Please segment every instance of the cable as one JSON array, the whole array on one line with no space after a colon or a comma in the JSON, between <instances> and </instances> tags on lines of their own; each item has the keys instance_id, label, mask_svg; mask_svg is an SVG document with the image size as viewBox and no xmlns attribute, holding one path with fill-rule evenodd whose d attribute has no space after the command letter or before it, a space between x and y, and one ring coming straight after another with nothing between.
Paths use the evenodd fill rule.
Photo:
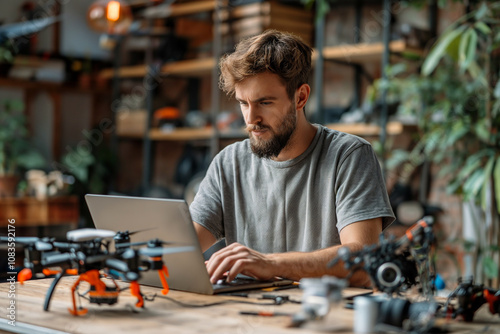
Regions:
<instances>
[{"instance_id":1,"label":"cable","mask_svg":"<svg viewBox=\"0 0 500 334\"><path fill-rule=\"evenodd\" d=\"M203 307L207 307L220 305L234 303L238 303L265 306L278 305L282 304L274 300L274 301L270 303L254 302L242 300L226 300L212 303L198 304L190 304L179 301L167 296L158 295L154 295L153 298L157 297L168 300L177 304L183 307L194 308Z\"/></svg>"}]
</instances>

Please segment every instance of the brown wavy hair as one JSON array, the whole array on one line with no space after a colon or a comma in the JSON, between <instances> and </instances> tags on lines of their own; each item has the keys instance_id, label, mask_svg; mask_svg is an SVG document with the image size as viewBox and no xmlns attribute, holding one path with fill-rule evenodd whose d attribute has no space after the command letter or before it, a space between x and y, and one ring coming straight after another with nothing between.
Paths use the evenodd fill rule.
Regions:
<instances>
[{"instance_id":1,"label":"brown wavy hair","mask_svg":"<svg viewBox=\"0 0 500 334\"><path fill-rule=\"evenodd\" d=\"M219 64L220 65L221 73L219 80L219 86L224 92L230 96L234 95L235 91L235 85L247 78L267 71L278 75L285 86L288 96L292 100L296 91L302 84L307 83L311 68L311 62L312 48L306 44L297 36L275 30L268 30L261 34L244 40L237 44L234 52L222 57Z\"/></svg>"}]
</instances>

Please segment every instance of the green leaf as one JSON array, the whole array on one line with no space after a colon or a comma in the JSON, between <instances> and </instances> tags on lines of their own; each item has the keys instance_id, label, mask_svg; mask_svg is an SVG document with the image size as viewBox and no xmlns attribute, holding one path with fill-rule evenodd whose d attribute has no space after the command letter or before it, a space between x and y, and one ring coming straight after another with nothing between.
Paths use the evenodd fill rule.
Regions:
<instances>
[{"instance_id":1,"label":"green leaf","mask_svg":"<svg viewBox=\"0 0 500 334\"><path fill-rule=\"evenodd\" d=\"M495 161L495 156L491 156L486 165L484 171L485 169L484 176L484 182L482 187L481 206L484 210L486 209L487 199L489 187L489 185L491 178L493 168Z\"/></svg>"},{"instance_id":2,"label":"green leaf","mask_svg":"<svg viewBox=\"0 0 500 334\"><path fill-rule=\"evenodd\" d=\"M465 200L473 199L476 197L484 182L484 170L480 168L474 171L474 173L466 179L463 185L464 197Z\"/></svg>"},{"instance_id":3,"label":"green leaf","mask_svg":"<svg viewBox=\"0 0 500 334\"><path fill-rule=\"evenodd\" d=\"M500 79L499 79L496 84L493 94L496 99L500 99Z\"/></svg>"},{"instance_id":4,"label":"green leaf","mask_svg":"<svg viewBox=\"0 0 500 334\"><path fill-rule=\"evenodd\" d=\"M458 55L458 60L460 67L460 69L462 73L466 70L465 64L467 56L466 55L466 50L468 49L469 41L471 38L472 33L473 29L469 28L465 32L461 37L460 39Z\"/></svg>"},{"instance_id":5,"label":"green leaf","mask_svg":"<svg viewBox=\"0 0 500 334\"><path fill-rule=\"evenodd\" d=\"M487 150L482 150L468 157L464 163L461 170L458 175L458 178L462 179L462 180L468 176L478 168L482 167L482 158L483 158L490 155L491 151Z\"/></svg>"},{"instance_id":6,"label":"green leaf","mask_svg":"<svg viewBox=\"0 0 500 334\"><path fill-rule=\"evenodd\" d=\"M438 6L441 8L446 8L448 5L448 0L438 0Z\"/></svg>"},{"instance_id":7,"label":"green leaf","mask_svg":"<svg viewBox=\"0 0 500 334\"><path fill-rule=\"evenodd\" d=\"M475 19L479 21L483 20L489 11L488 7L484 1L476 12L474 16L475 16Z\"/></svg>"},{"instance_id":8,"label":"green leaf","mask_svg":"<svg viewBox=\"0 0 500 334\"><path fill-rule=\"evenodd\" d=\"M491 33L491 29L488 26L488 25L481 21L479 21L474 24L474 26L475 28L483 33L483 34L488 35Z\"/></svg>"},{"instance_id":9,"label":"green leaf","mask_svg":"<svg viewBox=\"0 0 500 334\"><path fill-rule=\"evenodd\" d=\"M488 82L485 75L483 75L483 70L482 72L481 68L475 60L473 60L469 66L468 68L468 72L469 72L473 79L477 80L482 84L487 87L488 86Z\"/></svg>"},{"instance_id":10,"label":"green leaf","mask_svg":"<svg viewBox=\"0 0 500 334\"><path fill-rule=\"evenodd\" d=\"M483 259L483 263L484 273L488 279L493 279L497 278L499 269L497 264L491 257L487 256L486 255Z\"/></svg>"},{"instance_id":11,"label":"green leaf","mask_svg":"<svg viewBox=\"0 0 500 334\"><path fill-rule=\"evenodd\" d=\"M477 137L481 140L486 143L489 143L491 138L490 137L491 135L488 128L487 121L486 119L482 119L477 121L477 122L474 126L474 130Z\"/></svg>"},{"instance_id":12,"label":"green leaf","mask_svg":"<svg viewBox=\"0 0 500 334\"><path fill-rule=\"evenodd\" d=\"M37 151L28 151L18 156L16 160L18 166L27 169L32 169L41 168L45 167L46 163L46 161L44 157Z\"/></svg>"},{"instance_id":13,"label":"green leaf","mask_svg":"<svg viewBox=\"0 0 500 334\"><path fill-rule=\"evenodd\" d=\"M454 123L452 127L451 131L443 141L444 142L446 143L446 146L452 146L459 140L468 133L469 129L462 121L457 121L459 122Z\"/></svg>"},{"instance_id":14,"label":"green leaf","mask_svg":"<svg viewBox=\"0 0 500 334\"><path fill-rule=\"evenodd\" d=\"M477 33L475 30L471 30L471 34L469 40L467 51L464 61L460 64L462 69L467 70L475 58L476 54L478 37Z\"/></svg>"},{"instance_id":15,"label":"green leaf","mask_svg":"<svg viewBox=\"0 0 500 334\"><path fill-rule=\"evenodd\" d=\"M391 66L388 66L386 72L388 76L392 78L395 77L400 74L404 73L407 69L408 67L406 63L398 63Z\"/></svg>"},{"instance_id":16,"label":"green leaf","mask_svg":"<svg viewBox=\"0 0 500 334\"><path fill-rule=\"evenodd\" d=\"M465 26L461 26L456 29L450 31L442 35L433 47L424 62L422 69L422 75L426 76L433 72L437 66L439 62L447 53L453 56L449 52L449 48L454 42L459 41L461 35L465 29Z\"/></svg>"},{"instance_id":17,"label":"green leaf","mask_svg":"<svg viewBox=\"0 0 500 334\"><path fill-rule=\"evenodd\" d=\"M493 172L494 176L494 187L495 195L497 203L497 210L500 215L500 156L496 159L495 167Z\"/></svg>"},{"instance_id":18,"label":"green leaf","mask_svg":"<svg viewBox=\"0 0 500 334\"><path fill-rule=\"evenodd\" d=\"M409 152L406 151L401 149L394 149L391 153L390 157L387 159L386 164L388 165L386 165L389 170L393 169L397 167L408 160L410 156Z\"/></svg>"}]
</instances>

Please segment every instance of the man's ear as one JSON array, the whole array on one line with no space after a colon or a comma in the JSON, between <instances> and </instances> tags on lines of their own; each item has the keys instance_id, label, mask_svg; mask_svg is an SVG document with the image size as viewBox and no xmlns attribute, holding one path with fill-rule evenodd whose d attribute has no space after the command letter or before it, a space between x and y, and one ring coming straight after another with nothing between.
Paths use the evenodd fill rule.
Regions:
<instances>
[{"instance_id":1,"label":"man's ear","mask_svg":"<svg viewBox=\"0 0 500 334\"><path fill-rule=\"evenodd\" d=\"M309 97L310 93L310 86L307 84L302 84L296 91L295 98L296 108L297 110L301 110L305 105Z\"/></svg>"}]
</instances>

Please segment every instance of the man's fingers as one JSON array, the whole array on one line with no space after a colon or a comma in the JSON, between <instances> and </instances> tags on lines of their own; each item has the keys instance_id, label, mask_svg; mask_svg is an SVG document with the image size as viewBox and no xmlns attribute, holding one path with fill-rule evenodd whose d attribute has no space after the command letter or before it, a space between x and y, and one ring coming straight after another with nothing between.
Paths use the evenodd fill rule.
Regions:
<instances>
[{"instance_id":1,"label":"man's fingers","mask_svg":"<svg viewBox=\"0 0 500 334\"><path fill-rule=\"evenodd\" d=\"M212 256L206 264L208 273L212 283L216 283L220 279L224 277L224 274L227 274L226 281L231 281L240 273L260 279L267 279L273 277L273 265L265 255L250 249L247 247L237 243L234 243L213 254Z\"/></svg>"},{"instance_id":2,"label":"man's fingers","mask_svg":"<svg viewBox=\"0 0 500 334\"><path fill-rule=\"evenodd\" d=\"M226 258L233 256L242 252L247 256L249 253L247 248L239 244L234 243L223 249L213 254L206 265L207 265L207 270L210 276L217 269Z\"/></svg>"},{"instance_id":3,"label":"man's fingers","mask_svg":"<svg viewBox=\"0 0 500 334\"><path fill-rule=\"evenodd\" d=\"M214 269L212 273L211 274L211 282L213 283L217 282L217 280L223 277L224 273L230 271L236 262L243 259L242 254L233 254L223 259ZM232 275L230 273L227 278L227 281L231 281L235 277L237 273Z\"/></svg>"}]
</instances>

